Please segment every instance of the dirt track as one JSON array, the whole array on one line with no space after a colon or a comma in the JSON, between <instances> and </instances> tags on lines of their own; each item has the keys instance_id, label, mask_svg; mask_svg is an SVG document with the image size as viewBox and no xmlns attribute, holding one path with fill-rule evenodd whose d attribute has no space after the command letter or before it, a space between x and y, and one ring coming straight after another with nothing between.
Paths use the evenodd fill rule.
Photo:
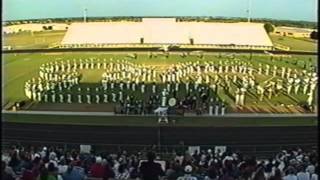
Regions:
<instances>
[{"instance_id":1,"label":"dirt track","mask_svg":"<svg viewBox=\"0 0 320 180\"><path fill-rule=\"evenodd\" d=\"M119 146L126 147L132 149L142 149L141 146L146 145L159 144L163 147L176 146L179 142L183 141L185 145L200 145L205 148L213 148L214 145L226 145L234 149L238 149L244 152L266 156L278 151L282 148L298 146L308 148L317 147L317 127L245 127L210 127L206 128L194 127L131 127L108 126L106 127L98 126L57 125L25 124L13 123L3 122L3 139L5 143L16 142L23 144L41 145L45 144L50 145L66 145L69 147L79 147L78 144L91 144L95 147L108 147L108 150L115 149ZM168 151L171 148L164 149Z\"/></svg>"}]
</instances>

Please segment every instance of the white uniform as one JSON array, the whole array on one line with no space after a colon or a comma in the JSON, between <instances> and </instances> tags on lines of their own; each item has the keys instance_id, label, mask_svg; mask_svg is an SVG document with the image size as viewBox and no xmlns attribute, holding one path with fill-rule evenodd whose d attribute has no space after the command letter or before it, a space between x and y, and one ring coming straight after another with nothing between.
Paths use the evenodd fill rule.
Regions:
<instances>
[{"instance_id":1,"label":"white uniform","mask_svg":"<svg viewBox=\"0 0 320 180\"><path fill-rule=\"evenodd\" d=\"M71 98L71 94L69 94L67 95L68 99L68 103L72 103Z\"/></svg>"},{"instance_id":2,"label":"white uniform","mask_svg":"<svg viewBox=\"0 0 320 180\"><path fill-rule=\"evenodd\" d=\"M80 95L78 95L78 103L82 103L82 96Z\"/></svg>"},{"instance_id":3,"label":"white uniform","mask_svg":"<svg viewBox=\"0 0 320 180\"><path fill-rule=\"evenodd\" d=\"M97 93L96 98L96 103L99 104L100 102L100 97Z\"/></svg>"},{"instance_id":4,"label":"white uniform","mask_svg":"<svg viewBox=\"0 0 320 180\"><path fill-rule=\"evenodd\" d=\"M86 95L87 99L87 103L90 104L91 104L91 95L88 94Z\"/></svg>"}]
</instances>

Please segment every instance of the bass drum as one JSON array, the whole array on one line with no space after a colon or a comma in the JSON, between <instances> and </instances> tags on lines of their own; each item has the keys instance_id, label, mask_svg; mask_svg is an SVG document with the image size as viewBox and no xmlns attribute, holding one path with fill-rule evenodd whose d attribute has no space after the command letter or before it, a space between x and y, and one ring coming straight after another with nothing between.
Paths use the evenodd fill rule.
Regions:
<instances>
[{"instance_id":1,"label":"bass drum","mask_svg":"<svg viewBox=\"0 0 320 180\"><path fill-rule=\"evenodd\" d=\"M177 102L175 98L170 98L168 102L169 106L171 107L175 106Z\"/></svg>"}]
</instances>

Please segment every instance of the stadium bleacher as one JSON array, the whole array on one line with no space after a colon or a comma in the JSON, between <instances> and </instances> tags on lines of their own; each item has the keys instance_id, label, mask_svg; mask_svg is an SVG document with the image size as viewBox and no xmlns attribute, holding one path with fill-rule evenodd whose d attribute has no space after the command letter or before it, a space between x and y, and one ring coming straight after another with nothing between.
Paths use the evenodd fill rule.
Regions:
<instances>
[{"instance_id":1,"label":"stadium bleacher","mask_svg":"<svg viewBox=\"0 0 320 180\"><path fill-rule=\"evenodd\" d=\"M61 43L61 47L69 46L76 47L80 47L75 45L80 44L90 48L90 46L97 47L102 46L106 47L115 45L119 46L130 47L132 45L142 46L146 44L151 45L182 45L207 46L211 48L251 49L258 49L271 50L273 45L269 37L261 23L216 23L194 22L176 22L174 18L145 18L140 22L103 22L75 23L71 24Z\"/></svg>"},{"instance_id":2,"label":"stadium bleacher","mask_svg":"<svg viewBox=\"0 0 320 180\"><path fill-rule=\"evenodd\" d=\"M39 178L42 179L63 179L61 180L76 179L101 180L108 179L140 179L144 176L141 170L140 161L145 159L150 156L150 151L141 151L134 153L129 153L124 150L117 152L108 152L97 153L93 152L87 153L80 153L79 150L72 149L66 150L59 147L31 147L13 146L10 148L2 150L2 168L2 179L9 177L17 179ZM163 170L162 179L176 179L180 176L184 176L207 180L216 179L285 179L289 177L299 177L298 179L306 176L311 180L316 180L318 177L318 165L317 161L318 155L317 151L302 150L299 147L291 149L283 150L268 159L258 159L252 156L248 156L239 152L232 152L228 150L224 152L214 151L210 149L205 150L190 152L179 149L170 157L164 159L158 156L154 161L160 163ZM192 171L186 173L184 170L186 166L191 166Z\"/></svg>"}]
</instances>

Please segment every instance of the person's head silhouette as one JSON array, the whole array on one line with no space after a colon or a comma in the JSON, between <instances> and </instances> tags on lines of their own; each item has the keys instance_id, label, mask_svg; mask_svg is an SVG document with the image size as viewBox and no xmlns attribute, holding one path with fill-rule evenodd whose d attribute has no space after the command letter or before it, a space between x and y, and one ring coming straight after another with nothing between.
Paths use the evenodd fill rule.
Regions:
<instances>
[{"instance_id":1,"label":"person's head silhouette","mask_svg":"<svg viewBox=\"0 0 320 180\"><path fill-rule=\"evenodd\" d=\"M147 157L148 161L154 161L156 157L156 154L153 152L151 151L147 153Z\"/></svg>"}]
</instances>

